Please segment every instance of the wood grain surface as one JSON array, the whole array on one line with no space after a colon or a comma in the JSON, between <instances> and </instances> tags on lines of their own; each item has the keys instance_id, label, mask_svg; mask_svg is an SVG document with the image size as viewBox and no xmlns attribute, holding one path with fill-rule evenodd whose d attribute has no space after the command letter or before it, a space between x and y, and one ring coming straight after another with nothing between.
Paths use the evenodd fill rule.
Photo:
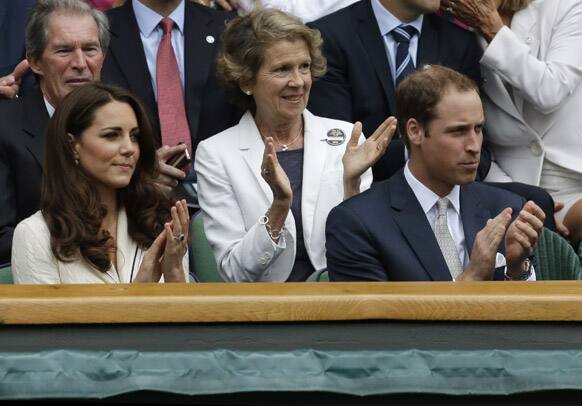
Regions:
<instances>
[{"instance_id":1,"label":"wood grain surface","mask_svg":"<svg viewBox=\"0 0 582 406\"><path fill-rule=\"evenodd\" d=\"M582 282L545 281L541 282L468 282L462 283L442 282L420 283L389 282L385 283L321 283L185 284L83 285L0 285L0 324L70 324L188 322L263 322L286 321L361 320L382 319L386 320L521 321L582 321Z\"/></svg>"}]
</instances>

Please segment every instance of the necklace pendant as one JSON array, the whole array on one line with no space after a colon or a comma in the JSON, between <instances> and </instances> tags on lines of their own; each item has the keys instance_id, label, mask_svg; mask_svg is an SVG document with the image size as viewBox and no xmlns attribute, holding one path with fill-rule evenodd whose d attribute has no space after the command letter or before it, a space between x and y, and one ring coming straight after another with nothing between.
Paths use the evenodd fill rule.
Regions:
<instances>
[{"instance_id":1,"label":"necklace pendant","mask_svg":"<svg viewBox=\"0 0 582 406\"><path fill-rule=\"evenodd\" d=\"M288 145L286 144L282 144L281 146L281 150L284 152L288 150Z\"/></svg>"}]
</instances>

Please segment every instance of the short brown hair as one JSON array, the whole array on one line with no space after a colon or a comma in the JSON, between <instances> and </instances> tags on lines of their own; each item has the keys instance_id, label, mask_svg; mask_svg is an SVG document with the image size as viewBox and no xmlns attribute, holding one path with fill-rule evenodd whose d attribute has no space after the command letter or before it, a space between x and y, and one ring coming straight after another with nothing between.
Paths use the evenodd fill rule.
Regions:
<instances>
[{"instance_id":1,"label":"short brown hair","mask_svg":"<svg viewBox=\"0 0 582 406\"><path fill-rule=\"evenodd\" d=\"M144 106L137 98L126 90L118 87L97 82L91 82L75 89L63 99L51 119L46 132L44 168L40 206L51 235L51 249L58 260L65 262L76 260L79 253L91 265L103 272L109 271L111 264L108 254L114 248L111 236L102 230L102 221L106 214L106 210L95 187L95 182L76 165L71 136L75 140L80 138L85 130L91 126L99 109L114 101L128 104L135 113L139 129L138 140L140 155L135 171L128 186L118 191L118 199L127 212L129 236L143 248L149 247L170 217L170 201L156 186L153 179L157 176L158 167L154 142L154 133Z\"/></svg>"},{"instance_id":2,"label":"short brown hair","mask_svg":"<svg viewBox=\"0 0 582 406\"><path fill-rule=\"evenodd\" d=\"M218 58L217 65L218 76L225 89L227 95L231 101L244 108L250 108L253 104L253 98L243 93L240 88L241 84L253 82L263 62L266 49L280 41L287 41L304 40L308 48L311 59L311 75L315 78L323 76L326 71L326 61L322 54L321 47L323 42L319 31L308 27L297 18L281 11L269 8L257 10L246 16L236 18L229 22L224 32L222 50Z\"/></svg>"},{"instance_id":3,"label":"short brown hair","mask_svg":"<svg viewBox=\"0 0 582 406\"><path fill-rule=\"evenodd\" d=\"M409 141L406 127L409 119L414 118L423 128L427 129L431 121L435 119L436 114L435 110L436 106L443 96L449 89L453 89L464 92L467 91L474 91L479 93L478 87L475 82L466 76L449 68L437 65L427 65L406 77L398 86L396 94L396 117L398 121L398 128L402 138L407 147L409 147Z\"/></svg>"}]
</instances>

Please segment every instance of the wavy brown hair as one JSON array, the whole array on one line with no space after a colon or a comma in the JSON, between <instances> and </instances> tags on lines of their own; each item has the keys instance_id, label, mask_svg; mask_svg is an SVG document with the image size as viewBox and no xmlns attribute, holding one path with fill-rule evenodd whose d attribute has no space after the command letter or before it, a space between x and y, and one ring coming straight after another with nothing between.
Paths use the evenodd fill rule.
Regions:
<instances>
[{"instance_id":1,"label":"wavy brown hair","mask_svg":"<svg viewBox=\"0 0 582 406\"><path fill-rule=\"evenodd\" d=\"M316 79L323 76L326 71L326 60L322 53L322 38L320 32L303 24L299 19L282 11L270 8L255 10L246 16L233 19L227 25L223 34L223 46L217 61L217 75L225 90L227 97L234 103L245 109L254 108L254 100L251 96L244 94L240 88L240 84L253 83L263 62L266 50L271 46L283 41L290 41L303 40L308 47L311 59L311 76Z\"/></svg>"},{"instance_id":2,"label":"wavy brown hair","mask_svg":"<svg viewBox=\"0 0 582 406\"><path fill-rule=\"evenodd\" d=\"M106 208L102 203L93 180L76 165L70 134L76 139L82 137L84 131L92 125L97 110L113 101L125 103L131 106L136 116L139 129L138 140L140 155L133 175L128 186L118 190L118 202L124 206L127 213L129 234L142 248L149 247L157 235L163 230L164 224L170 217L171 202L153 183L158 170L152 125L141 102L129 92L118 87L95 82L76 89L63 99L49 123L45 143L45 170L42 184L41 209L51 235L51 247L55 257L64 262L72 262L80 255L90 264L104 273L110 269L111 263L108 253L115 249L111 235L102 229L102 222L106 214Z\"/></svg>"}]
</instances>

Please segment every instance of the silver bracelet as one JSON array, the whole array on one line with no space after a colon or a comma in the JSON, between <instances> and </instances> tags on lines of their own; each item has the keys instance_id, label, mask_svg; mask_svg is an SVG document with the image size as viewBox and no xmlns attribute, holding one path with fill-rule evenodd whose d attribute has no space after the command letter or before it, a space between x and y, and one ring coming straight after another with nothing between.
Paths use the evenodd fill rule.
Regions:
<instances>
[{"instance_id":1,"label":"silver bracelet","mask_svg":"<svg viewBox=\"0 0 582 406\"><path fill-rule=\"evenodd\" d=\"M278 230L272 228L269 223L269 218L266 214L260 217L259 218L259 224L260 224L264 225L268 234L273 241L277 241L280 237L284 230L284 227Z\"/></svg>"},{"instance_id":2,"label":"silver bracelet","mask_svg":"<svg viewBox=\"0 0 582 406\"><path fill-rule=\"evenodd\" d=\"M506 264L504 271L504 276L505 280L512 281L524 281L529 279L532 273L533 267L533 266L529 258L525 258L526 266L527 266L525 271L521 273L518 277L511 277L508 273L508 268Z\"/></svg>"}]
</instances>

